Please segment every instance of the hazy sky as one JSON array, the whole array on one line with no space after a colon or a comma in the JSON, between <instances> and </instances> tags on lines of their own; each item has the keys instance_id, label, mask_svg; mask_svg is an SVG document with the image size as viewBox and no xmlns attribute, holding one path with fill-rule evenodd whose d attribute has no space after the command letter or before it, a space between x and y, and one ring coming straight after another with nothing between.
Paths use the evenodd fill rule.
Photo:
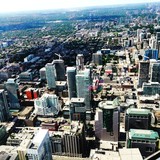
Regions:
<instances>
[{"instance_id":1,"label":"hazy sky","mask_svg":"<svg viewBox=\"0 0 160 160\"><path fill-rule=\"evenodd\" d=\"M160 0L123 0L0 0L0 12L4 12L21 11L36 10L47 9L72 8L90 6L98 6L107 5L118 4L135 3L147 2L160 1Z\"/></svg>"}]
</instances>

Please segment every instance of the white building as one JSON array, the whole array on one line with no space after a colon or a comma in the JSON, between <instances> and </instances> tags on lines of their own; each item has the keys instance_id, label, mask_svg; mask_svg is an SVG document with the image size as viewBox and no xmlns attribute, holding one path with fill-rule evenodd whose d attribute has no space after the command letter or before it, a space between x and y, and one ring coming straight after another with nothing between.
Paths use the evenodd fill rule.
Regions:
<instances>
[{"instance_id":1,"label":"white building","mask_svg":"<svg viewBox=\"0 0 160 160\"><path fill-rule=\"evenodd\" d=\"M35 111L37 115L45 115L52 116L56 114L58 114L58 113L60 110L60 105L58 99L58 97L57 96L53 94L49 94L45 93L41 98L35 99L34 103Z\"/></svg>"},{"instance_id":2,"label":"white building","mask_svg":"<svg viewBox=\"0 0 160 160\"><path fill-rule=\"evenodd\" d=\"M48 130L44 129L42 129L38 131L38 132L34 137L30 145L27 150L27 156L28 160L52 160L51 141L50 143L49 134Z\"/></svg>"}]
</instances>

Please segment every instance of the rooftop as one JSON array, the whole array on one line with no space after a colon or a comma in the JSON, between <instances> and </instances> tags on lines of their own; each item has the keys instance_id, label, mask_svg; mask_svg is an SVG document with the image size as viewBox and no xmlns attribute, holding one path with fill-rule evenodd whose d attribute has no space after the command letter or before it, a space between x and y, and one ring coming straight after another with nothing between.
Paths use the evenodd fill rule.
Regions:
<instances>
[{"instance_id":1,"label":"rooftop","mask_svg":"<svg viewBox=\"0 0 160 160\"><path fill-rule=\"evenodd\" d=\"M73 123L69 124L64 125L64 124L60 126L58 130L63 132L65 135L65 133L69 134L73 133L72 134L82 133L83 125L83 124L76 121L72 121L72 122Z\"/></svg>"},{"instance_id":2,"label":"rooftop","mask_svg":"<svg viewBox=\"0 0 160 160\"><path fill-rule=\"evenodd\" d=\"M33 141L34 144L40 144L41 142L45 137L48 132L48 130L46 129L40 129L36 135L34 136Z\"/></svg>"},{"instance_id":3,"label":"rooftop","mask_svg":"<svg viewBox=\"0 0 160 160\"><path fill-rule=\"evenodd\" d=\"M97 150L92 149L90 153L90 159L93 160L121 160L119 156L119 153L117 152L111 151Z\"/></svg>"},{"instance_id":4,"label":"rooftop","mask_svg":"<svg viewBox=\"0 0 160 160\"><path fill-rule=\"evenodd\" d=\"M127 114L138 115L146 115L151 114L150 110L146 109L130 108L128 108L126 112Z\"/></svg>"},{"instance_id":5,"label":"rooftop","mask_svg":"<svg viewBox=\"0 0 160 160\"><path fill-rule=\"evenodd\" d=\"M140 139L157 140L159 137L158 133L152 130L148 130L134 129L130 129L129 136L130 139L137 139L135 140Z\"/></svg>"},{"instance_id":6,"label":"rooftop","mask_svg":"<svg viewBox=\"0 0 160 160\"><path fill-rule=\"evenodd\" d=\"M111 101L101 101L98 105L100 108L105 109L114 109L118 107L113 104L115 102Z\"/></svg>"},{"instance_id":7,"label":"rooftop","mask_svg":"<svg viewBox=\"0 0 160 160\"><path fill-rule=\"evenodd\" d=\"M83 98L71 98L71 103L84 103L85 99Z\"/></svg>"},{"instance_id":8,"label":"rooftop","mask_svg":"<svg viewBox=\"0 0 160 160\"><path fill-rule=\"evenodd\" d=\"M140 152L138 148L122 148L124 149L119 149L119 153L122 160L126 160L124 159L131 160L143 160L143 159Z\"/></svg>"}]
</instances>

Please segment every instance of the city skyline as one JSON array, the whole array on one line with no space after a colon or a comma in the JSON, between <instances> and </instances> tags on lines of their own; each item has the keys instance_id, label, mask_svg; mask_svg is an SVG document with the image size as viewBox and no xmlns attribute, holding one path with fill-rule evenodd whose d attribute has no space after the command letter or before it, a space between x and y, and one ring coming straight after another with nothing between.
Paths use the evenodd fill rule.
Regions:
<instances>
[{"instance_id":1,"label":"city skyline","mask_svg":"<svg viewBox=\"0 0 160 160\"><path fill-rule=\"evenodd\" d=\"M30 0L26 1L16 0L8 0L1 2L0 9L0 13L18 12L25 11L34 11L39 10L58 9L65 9L76 8L87 7L98 6L117 5L126 4L143 3L160 2L160 0L133 0L129 1L121 0L117 1L117 0L108 1L102 0L80 0L59 0L41 0L37 1L37 0L34 1Z\"/></svg>"}]
</instances>

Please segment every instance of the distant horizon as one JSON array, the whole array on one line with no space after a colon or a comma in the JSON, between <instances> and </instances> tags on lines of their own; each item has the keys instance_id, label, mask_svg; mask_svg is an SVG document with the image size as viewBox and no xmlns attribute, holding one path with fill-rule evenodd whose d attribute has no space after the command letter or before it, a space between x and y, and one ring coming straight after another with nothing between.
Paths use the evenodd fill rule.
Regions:
<instances>
[{"instance_id":1,"label":"distant horizon","mask_svg":"<svg viewBox=\"0 0 160 160\"><path fill-rule=\"evenodd\" d=\"M11 13L16 12L14 13L23 12L29 12L51 10L58 10L65 9L63 10L76 9L92 7L103 7L121 5L137 4L144 3L151 3L160 2L160 0L131 0L128 2L125 1L127 0L118 0L120 1L115 0L111 0L106 2L106 0L33 0L29 0L25 1L19 0L6 0L2 2L1 1L0 9L0 13L3 14L7 13Z\"/></svg>"}]
</instances>

